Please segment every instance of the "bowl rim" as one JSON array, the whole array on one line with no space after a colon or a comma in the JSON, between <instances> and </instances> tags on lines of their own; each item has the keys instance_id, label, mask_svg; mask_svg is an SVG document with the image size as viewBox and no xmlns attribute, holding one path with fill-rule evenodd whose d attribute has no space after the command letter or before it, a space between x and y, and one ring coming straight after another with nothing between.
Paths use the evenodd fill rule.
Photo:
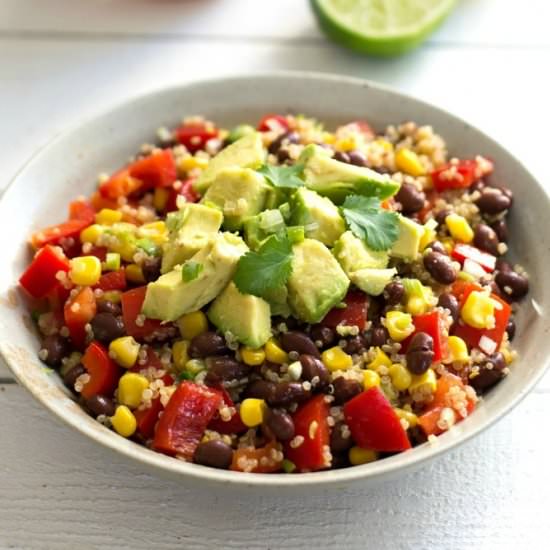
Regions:
<instances>
[{"instance_id":1,"label":"bowl rim","mask_svg":"<svg viewBox=\"0 0 550 550\"><path fill-rule=\"evenodd\" d=\"M453 437L448 432L438 436L436 444L426 443L406 452L368 464L346 468L293 475L246 473L210 468L178 460L154 451L123 438L106 428L98 430L80 421L77 414L66 415L66 409L60 400L48 398L47 393L39 391L24 373L22 368L5 346L0 344L0 355L14 376L37 400L66 424L109 449L159 471L221 486L267 488L327 487L331 485L346 485L350 483L378 479L414 469L426 462L472 439L507 414L522 401L538 382L550 365L550 357L545 358L543 365L524 385L516 395L488 417L478 419L474 427ZM156 88L115 103L88 116L80 118L63 130L57 133L35 150L15 174L0 195L0 204L26 172L45 153L59 141L91 123L107 119L119 109L138 106L140 102L149 100L158 95L208 85L225 85L232 82L267 80L304 80L342 83L380 91L396 98L400 97L412 101L441 115L461 123L477 132L492 145L506 154L528 174L544 194L548 197L546 190L517 157L476 126L440 107L389 86L361 78L311 71L282 70L228 75L215 78L186 81L168 86ZM462 431L458 426L452 429Z\"/></svg>"}]
</instances>

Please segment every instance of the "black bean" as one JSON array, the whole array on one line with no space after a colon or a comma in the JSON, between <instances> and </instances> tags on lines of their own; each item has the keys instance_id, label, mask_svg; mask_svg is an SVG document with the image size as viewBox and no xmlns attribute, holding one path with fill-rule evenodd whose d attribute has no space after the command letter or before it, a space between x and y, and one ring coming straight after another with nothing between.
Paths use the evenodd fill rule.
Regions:
<instances>
[{"instance_id":1,"label":"black bean","mask_svg":"<svg viewBox=\"0 0 550 550\"><path fill-rule=\"evenodd\" d=\"M481 195L475 202L481 212L485 214L496 215L510 208L512 202L510 197L508 196L500 189L492 187L486 187L481 191Z\"/></svg>"},{"instance_id":2,"label":"black bean","mask_svg":"<svg viewBox=\"0 0 550 550\"><path fill-rule=\"evenodd\" d=\"M111 398L101 395L94 395L86 400L85 403L86 407L92 412L94 416L98 416L103 415L110 417L114 415L116 410L116 406L114 402Z\"/></svg>"},{"instance_id":3,"label":"black bean","mask_svg":"<svg viewBox=\"0 0 550 550\"><path fill-rule=\"evenodd\" d=\"M365 335L369 346L378 347L384 345L387 341L389 337L388 332L386 328L382 326L378 326L368 330Z\"/></svg>"},{"instance_id":4,"label":"black bean","mask_svg":"<svg viewBox=\"0 0 550 550\"><path fill-rule=\"evenodd\" d=\"M439 241L434 241L428 245L428 249L429 248L433 251L444 255L448 255L447 250L443 244Z\"/></svg>"},{"instance_id":5,"label":"black bean","mask_svg":"<svg viewBox=\"0 0 550 550\"><path fill-rule=\"evenodd\" d=\"M342 453L349 450L353 445L353 440L350 433L349 429L344 422L337 422L333 427L331 431L330 438L330 447L332 452L337 453ZM343 437L345 433L346 437Z\"/></svg>"},{"instance_id":6,"label":"black bean","mask_svg":"<svg viewBox=\"0 0 550 550\"><path fill-rule=\"evenodd\" d=\"M503 295L508 297L513 300L519 300L527 294L529 290L529 281L525 276L521 275L514 271L500 271L495 275L495 280Z\"/></svg>"},{"instance_id":7,"label":"black bean","mask_svg":"<svg viewBox=\"0 0 550 550\"><path fill-rule=\"evenodd\" d=\"M191 341L189 347L189 355L194 358L202 358L210 356L223 355L228 353L228 349L224 337L212 331L206 331L194 337Z\"/></svg>"},{"instance_id":8,"label":"black bean","mask_svg":"<svg viewBox=\"0 0 550 550\"><path fill-rule=\"evenodd\" d=\"M481 191L485 186L486 185L483 180L479 180L475 182L469 187L469 194L473 193L477 191L481 192Z\"/></svg>"},{"instance_id":9,"label":"black bean","mask_svg":"<svg viewBox=\"0 0 550 550\"><path fill-rule=\"evenodd\" d=\"M344 152L337 151L334 155L333 158L338 161L350 164L350 158L348 154Z\"/></svg>"},{"instance_id":10,"label":"black bean","mask_svg":"<svg viewBox=\"0 0 550 550\"><path fill-rule=\"evenodd\" d=\"M233 451L231 447L221 440L210 440L199 444L195 451L194 458L194 462L198 464L220 469L228 469L232 463L233 455Z\"/></svg>"},{"instance_id":11,"label":"black bean","mask_svg":"<svg viewBox=\"0 0 550 550\"><path fill-rule=\"evenodd\" d=\"M145 259L141 266L143 275L146 281L146 282L150 282L155 281L160 277L161 261L161 257L151 257L146 259Z\"/></svg>"},{"instance_id":12,"label":"black bean","mask_svg":"<svg viewBox=\"0 0 550 550\"><path fill-rule=\"evenodd\" d=\"M367 339L361 334L355 335L357 336L348 337L345 341L344 351L351 355L355 354L359 354L365 352L367 347Z\"/></svg>"},{"instance_id":13,"label":"black bean","mask_svg":"<svg viewBox=\"0 0 550 550\"><path fill-rule=\"evenodd\" d=\"M332 328L319 325L313 325L310 330L310 335L315 343L320 342L322 347L328 347L336 341L336 332Z\"/></svg>"},{"instance_id":14,"label":"black bean","mask_svg":"<svg viewBox=\"0 0 550 550\"><path fill-rule=\"evenodd\" d=\"M365 156L362 152L355 150L348 152L349 162L352 164L358 166L363 167L367 165L367 161Z\"/></svg>"},{"instance_id":15,"label":"black bean","mask_svg":"<svg viewBox=\"0 0 550 550\"><path fill-rule=\"evenodd\" d=\"M383 296L387 305L395 305L401 303L405 293L404 287L402 283L398 281L392 281L386 285L383 292Z\"/></svg>"},{"instance_id":16,"label":"black bean","mask_svg":"<svg viewBox=\"0 0 550 550\"><path fill-rule=\"evenodd\" d=\"M513 204L513 192L508 188L504 186L500 185L501 186L494 186L498 189L507 197L510 199L511 205Z\"/></svg>"},{"instance_id":17,"label":"black bean","mask_svg":"<svg viewBox=\"0 0 550 550\"><path fill-rule=\"evenodd\" d=\"M412 214L418 212L424 207L425 201L425 196L424 192L420 190L413 184L407 183L403 183L394 198L401 204L403 214Z\"/></svg>"},{"instance_id":18,"label":"black bean","mask_svg":"<svg viewBox=\"0 0 550 550\"><path fill-rule=\"evenodd\" d=\"M509 319L509 320L506 327L506 331L510 342L512 341L515 335L516 329L516 325L514 320L513 319Z\"/></svg>"},{"instance_id":19,"label":"black bean","mask_svg":"<svg viewBox=\"0 0 550 550\"><path fill-rule=\"evenodd\" d=\"M459 304L457 298L453 294L449 293L442 293L439 297L437 305L450 311L453 321L453 322L457 322L459 315Z\"/></svg>"},{"instance_id":20,"label":"black bean","mask_svg":"<svg viewBox=\"0 0 550 550\"><path fill-rule=\"evenodd\" d=\"M446 217L452 213L453 212L449 209L445 209L441 210L435 214L435 219L439 225L444 225Z\"/></svg>"},{"instance_id":21,"label":"black bean","mask_svg":"<svg viewBox=\"0 0 550 550\"><path fill-rule=\"evenodd\" d=\"M51 367L59 367L63 358L69 354L70 348L67 340L58 334L54 334L45 337L42 341L41 346L41 350L45 350L47 353L44 362Z\"/></svg>"},{"instance_id":22,"label":"black bean","mask_svg":"<svg viewBox=\"0 0 550 550\"><path fill-rule=\"evenodd\" d=\"M73 367L64 375L63 380L67 387L74 391L74 385L78 377L87 372L85 368L82 364L78 364Z\"/></svg>"},{"instance_id":23,"label":"black bean","mask_svg":"<svg viewBox=\"0 0 550 550\"><path fill-rule=\"evenodd\" d=\"M385 306L383 296L373 297L368 295L367 310L367 319L373 322L378 322L381 316L381 312Z\"/></svg>"},{"instance_id":24,"label":"black bean","mask_svg":"<svg viewBox=\"0 0 550 550\"><path fill-rule=\"evenodd\" d=\"M275 409L268 409L265 416L265 422L268 428L279 441L286 441L292 439L295 433L295 427L291 416L287 412Z\"/></svg>"},{"instance_id":25,"label":"black bean","mask_svg":"<svg viewBox=\"0 0 550 550\"><path fill-rule=\"evenodd\" d=\"M409 438L413 447L425 443L427 440L427 435L419 425L409 428L408 433Z\"/></svg>"},{"instance_id":26,"label":"black bean","mask_svg":"<svg viewBox=\"0 0 550 550\"><path fill-rule=\"evenodd\" d=\"M312 387L321 390L327 387L331 379L329 371L323 363L315 356L307 354L301 354L299 358L300 363L302 366L302 378L312 383ZM312 381L318 379L318 382L314 385Z\"/></svg>"},{"instance_id":27,"label":"black bean","mask_svg":"<svg viewBox=\"0 0 550 550\"><path fill-rule=\"evenodd\" d=\"M503 355L499 352L497 352L488 357L484 363L478 366L479 369L478 374L470 378L468 382L479 394L485 393L487 391L501 380L504 376L503 370L505 369L506 365Z\"/></svg>"},{"instance_id":28,"label":"black bean","mask_svg":"<svg viewBox=\"0 0 550 550\"><path fill-rule=\"evenodd\" d=\"M406 355L407 367L410 372L417 375L425 373L431 365L434 356L433 345L433 340L431 336L424 332L417 332L413 337L409 345Z\"/></svg>"},{"instance_id":29,"label":"black bean","mask_svg":"<svg viewBox=\"0 0 550 550\"><path fill-rule=\"evenodd\" d=\"M283 164L291 158L289 150L286 148L281 148L277 153L277 159L280 164Z\"/></svg>"},{"instance_id":30,"label":"black bean","mask_svg":"<svg viewBox=\"0 0 550 550\"><path fill-rule=\"evenodd\" d=\"M505 220L503 218L492 223L491 226L495 232L499 241L502 242L508 242L508 228Z\"/></svg>"},{"instance_id":31,"label":"black bean","mask_svg":"<svg viewBox=\"0 0 550 550\"><path fill-rule=\"evenodd\" d=\"M97 313L91 322L91 326L95 339L105 343L111 342L113 340L124 335L125 333L125 326L121 317L117 317L110 313Z\"/></svg>"},{"instance_id":32,"label":"black bean","mask_svg":"<svg viewBox=\"0 0 550 550\"><path fill-rule=\"evenodd\" d=\"M334 391L333 393L335 405L342 405L360 393L363 389L361 384L357 380L349 379L339 376L333 382Z\"/></svg>"},{"instance_id":33,"label":"black bean","mask_svg":"<svg viewBox=\"0 0 550 550\"><path fill-rule=\"evenodd\" d=\"M241 363L232 357L226 356L213 356L206 359L206 366L208 371L205 380L209 384L214 384L220 381L226 381L242 379L249 373L250 367L243 363Z\"/></svg>"},{"instance_id":34,"label":"black bean","mask_svg":"<svg viewBox=\"0 0 550 550\"><path fill-rule=\"evenodd\" d=\"M303 332L299 331L289 331L281 334L280 338L283 349L288 352L294 351L300 354L308 354L316 357L320 357L319 351L313 340Z\"/></svg>"},{"instance_id":35,"label":"black bean","mask_svg":"<svg viewBox=\"0 0 550 550\"><path fill-rule=\"evenodd\" d=\"M436 282L447 285L453 283L456 279L456 271L452 264L451 259L447 256L437 252L429 251L424 256L423 260L424 266Z\"/></svg>"},{"instance_id":36,"label":"black bean","mask_svg":"<svg viewBox=\"0 0 550 550\"><path fill-rule=\"evenodd\" d=\"M301 383L293 382L280 382L275 384L275 389L274 394L268 404L271 406L286 406L292 403L300 403L307 400L311 397L311 391L304 389Z\"/></svg>"},{"instance_id":37,"label":"black bean","mask_svg":"<svg viewBox=\"0 0 550 550\"><path fill-rule=\"evenodd\" d=\"M502 272L509 272L513 271L511 264L507 261L501 258L498 258L496 262L496 270Z\"/></svg>"},{"instance_id":38,"label":"black bean","mask_svg":"<svg viewBox=\"0 0 550 550\"><path fill-rule=\"evenodd\" d=\"M119 316L122 313L120 304L107 300L101 300L97 302L97 313L110 313L115 316Z\"/></svg>"},{"instance_id":39,"label":"black bean","mask_svg":"<svg viewBox=\"0 0 550 550\"><path fill-rule=\"evenodd\" d=\"M261 380L256 380L250 383L246 389L245 394L247 397L261 399L271 404L275 395L276 385L274 382L264 380L260 379Z\"/></svg>"},{"instance_id":40,"label":"black bean","mask_svg":"<svg viewBox=\"0 0 550 550\"><path fill-rule=\"evenodd\" d=\"M295 144L299 143L300 137L296 132L286 132L277 137L268 147L268 152L271 154L277 154L283 144Z\"/></svg>"},{"instance_id":41,"label":"black bean","mask_svg":"<svg viewBox=\"0 0 550 550\"><path fill-rule=\"evenodd\" d=\"M495 256L499 255L498 249L499 241L497 234L491 227L482 223L476 226L474 232L474 238L473 242L476 247Z\"/></svg>"}]
</instances>

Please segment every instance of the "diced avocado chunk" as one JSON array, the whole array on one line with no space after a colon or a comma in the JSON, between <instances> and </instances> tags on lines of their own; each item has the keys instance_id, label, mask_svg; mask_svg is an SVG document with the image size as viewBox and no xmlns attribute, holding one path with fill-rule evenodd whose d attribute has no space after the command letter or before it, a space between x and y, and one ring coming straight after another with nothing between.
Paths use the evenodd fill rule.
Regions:
<instances>
[{"instance_id":1,"label":"diced avocado chunk","mask_svg":"<svg viewBox=\"0 0 550 550\"><path fill-rule=\"evenodd\" d=\"M304 226L306 237L319 240L328 246L332 246L345 230L345 224L344 220L340 214L338 207L327 198L321 196L315 192L305 188L299 188L290 199L291 212L290 223L293 225Z\"/></svg>"},{"instance_id":2,"label":"diced avocado chunk","mask_svg":"<svg viewBox=\"0 0 550 550\"><path fill-rule=\"evenodd\" d=\"M254 348L260 348L271 336L271 313L269 304L261 298L247 294L242 294L233 282L230 282L220 295L214 300L207 313L209 320L222 332L231 332L240 343Z\"/></svg>"},{"instance_id":3,"label":"diced avocado chunk","mask_svg":"<svg viewBox=\"0 0 550 550\"><path fill-rule=\"evenodd\" d=\"M424 233L424 227L420 225L412 220L401 215L399 215L399 235L397 240L393 245L390 252L391 256L410 261L414 260L418 257L419 251L420 241Z\"/></svg>"},{"instance_id":4,"label":"diced avocado chunk","mask_svg":"<svg viewBox=\"0 0 550 550\"><path fill-rule=\"evenodd\" d=\"M207 167L202 173L194 185L195 190L202 194L206 191L215 179L220 171L229 167L236 167L257 169L264 163L266 155L261 136L257 131L246 135L225 148L214 157L210 161Z\"/></svg>"},{"instance_id":5,"label":"diced avocado chunk","mask_svg":"<svg viewBox=\"0 0 550 550\"><path fill-rule=\"evenodd\" d=\"M222 211L199 204L187 203L181 210L168 215L167 224L170 230L169 241L164 244L161 269L161 273L167 273L176 265L181 263L190 258L204 247L220 228L223 220Z\"/></svg>"},{"instance_id":6,"label":"diced avocado chunk","mask_svg":"<svg viewBox=\"0 0 550 550\"><path fill-rule=\"evenodd\" d=\"M271 209L277 208L288 200L288 189L280 187L269 186L267 190L266 200L265 207Z\"/></svg>"},{"instance_id":7,"label":"diced avocado chunk","mask_svg":"<svg viewBox=\"0 0 550 550\"><path fill-rule=\"evenodd\" d=\"M316 323L323 319L330 309L343 300L349 286L349 280L337 261L326 246L317 240L305 239L302 242L293 246L293 253L292 272L287 283L289 304L295 316L304 321L311 323Z\"/></svg>"},{"instance_id":8,"label":"diced avocado chunk","mask_svg":"<svg viewBox=\"0 0 550 550\"><path fill-rule=\"evenodd\" d=\"M265 299L270 305L271 309L271 314L274 316L282 316L286 318L291 315L291 311L288 302L288 290L286 286L276 288L272 289L266 292Z\"/></svg>"},{"instance_id":9,"label":"diced avocado chunk","mask_svg":"<svg viewBox=\"0 0 550 550\"><path fill-rule=\"evenodd\" d=\"M320 194L329 198L336 204L341 204L349 194L354 194L377 197L382 200L390 197L399 191L400 185L387 175L380 174L366 167L357 166L338 161L331 157L327 151L319 146L312 144L306 147L297 162L304 164L304 177L306 186Z\"/></svg>"},{"instance_id":10,"label":"diced avocado chunk","mask_svg":"<svg viewBox=\"0 0 550 550\"><path fill-rule=\"evenodd\" d=\"M206 246L191 258L193 262L200 263L203 267L196 278L187 282L182 281L181 268L178 266L162 276L155 281L148 284L145 298L142 308L142 312L146 317L168 321L174 321L182 315L198 310L215 298L231 280L234 274L238 259L249 249L239 236L227 233L220 233L210 240Z\"/></svg>"},{"instance_id":11,"label":"diced avocado chunk","mask_svg":"<svg viewBox=\"0 0 550 550\"><path fill-rule=\"evenodd\" d=\"M202 199L202 203L218 205L222 210L224 218L223 225L227 230L236 231L241 228L245 219L262 211L264 207L268 187L263 176L257 172L244 168L233 167L223 169L218 172Z\"/></svg>"},{"instance_id":12,"label":"diced avocado chunk","mask_svg":"<svg viewBox=\"0 0 550 550\"><path fill-rule=\"evenodd\" d=\"M333 253L348 276L352 272L362 269L369 268L385 268L389 260L389 256L387 251L375 251L369 248L362 240L357 237L350 231L346 231L334 244Z\"/></svg>"},{"instance_id":13,"label":"diced avocado chunk","mask_svg":"<svg viewBox=\"0 0 550 550\"><path fill-rule=\"evenodd\" d=\"M243 228L244 237L246 242L251 249L257 249L266 238L272 234L279 233L285 229L285 222L281 212L277 209L265 210L259 214L248 218L244 221Z\"/></svg>"},{"instance_id":14,"label":"diced avocado chunk","mask_svg":"<svg viewBox=\"0 0 550 550\"><path fill-rule=\"evenodd\" d=\"M397 271L395 268L382 269L372 268L365 268L351 273L350 276L351 281L359 288L369 295L376 296L382 294L385 287L392 279L396 275Z\"/></svg>"}]
</instances>

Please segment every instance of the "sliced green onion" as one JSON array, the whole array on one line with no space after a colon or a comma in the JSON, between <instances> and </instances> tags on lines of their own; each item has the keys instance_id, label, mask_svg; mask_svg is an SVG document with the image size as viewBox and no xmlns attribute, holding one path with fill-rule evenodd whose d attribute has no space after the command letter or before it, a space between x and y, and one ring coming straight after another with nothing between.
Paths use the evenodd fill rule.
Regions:
<instances>
[{"instance_id":1,"label":"sliced green onion","mask_svg":"<svg viewBox=\"0 0 550 550\"><path fill-rule=\"evenodd\" d=\"M105 271L116 271L120 269L121 262L121 258L119 253L107 252L105 261L102 264L102 269Z\"/></svg>"},{"instance_id":2,"label":"sliced green onion","mask_svg":"<svg viewBox=\"0 0 550 550\"><path fill-rule=\"evenodd\" d=\"M282 467L284 472L287 473L291 473L295 471L296 469L296 465L291 461L285 458L282 462Z\"/></svg>"},{"instance_id":3,"label":"sliced green onion","mask_svg":"<svg viewBox=\"0 0 550 550\"><path fill-rule=\"evenodd\" d=\"M305 236L305 230L303 226L292 226L287 228L287 235L292 244L300 243L304 240Z\"/></svg>"},{"instance_id":4,"label":"sliced green onion","mask_svg":"<svg viewBox=\"0 0 550 550\"><path fill-rule=\"evenodd\" d=\"M279 210L268 210L260 214L259 219L259 227L263 230L268 233L276 233L284 229L285 225L284 221L283 216Z\"/></svg>"},{"instance_id":5,"label":"sliced green onion","mask_svg":"<svg viewBox=\"0 0 550 550\"><path fill-rule=\"evenodd\" d=\"M136 246L141 249L145 252L150 256L156 256L160 255L160 249L154 242L147 238L143 238L136 241Z\"/></svg>"}]
</instances>

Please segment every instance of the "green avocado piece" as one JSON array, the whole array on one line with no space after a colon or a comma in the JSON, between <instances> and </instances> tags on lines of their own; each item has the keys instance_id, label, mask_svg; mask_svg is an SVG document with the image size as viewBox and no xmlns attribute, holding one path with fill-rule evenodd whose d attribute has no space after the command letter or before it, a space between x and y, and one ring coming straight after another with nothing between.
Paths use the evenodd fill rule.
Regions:
<instances>
[{"instance_id":1,"label":"green avocado piece","mask_svg":"<svg viewBox=\"0 0 550 550\"><path fill-rule=\"evenodd\" d=\"M306 237L319 240L328 246L332 246L337 239L345 232L345 223L343 218L340 214L338 207L327 198L322 196L311 190L304 188L299 188L290 199L291 214L290 221L292 225L304 226Z\"/></svg>"},{"instance_id":2,"label":"green avocado piece","mask_svg":"<svg viewBox=\"0 0 550 550\"><path fill-rule=\"evenodd\" d=\"M288 302L288 290L286 286L283 286L267 291L264 297L266 301L270 304L271 311L271 315L276 316L288 317L292 314Z\"/></svg>"},{"instance_id":3,"label":"green avocado piece","mask_svg":"<svg viewBox=\"0 0 550 550\"><path fill-rule=\"evenodd\" d=\"M410 261L417 259L419 252L420 241L424 233L424 227L410 219L399 214L399 235L397 240L393 245L390 251L391 256Z\"/></svg>"},{"instance_id":4,"label":"green avocado piece","mask_svg":"<svg viewBox=\"0 0 550 550\"><path fill-rule=\"evenodd\" d=\"M304 172L305 185L318 193L331 199L335 204L341 205L349 194L355 194L367 196L374 196L383 200L396 194L400 187L399 183L395 182L387 175L380 174L368 168L353 165L338 161L331 157L325 149L317 145L311 144L304 149L297 162L304 164Z\"/></svg>"},{"instance_id":5,"label":"green avocado piece","mask_svg":"<svg viewBox=\"0 0 550 550\"><path fill-rule=\"evenodd\" d=\"M201 264L203 268L195 279L187 282L183 281L180 265L163 275L155 281L148 284L145 298L142 308L142 312L146 317L166 321L174 321L182 315L198 310L215 298L231 280L234 274L238 260L248 249L243 240L234 234L226 233L219 233L209 241L205 247L190 259L195 262Z\"/></svg>"},{"instance_id":6,"label":"green avocado piece","mask_svg":"<svg viewBox=\"0 0 550 550\"><path fill-rule=\"evenodd\" d=\"M208 189L217 176L220 171L229 167L236 167L257 169L265 162L266 152L263 146L261 134L257 132L253 132L246 135L223 149L215 157L211 159L207 167L202 173L193 186L195 190L202 194Z\"/></svg>"},{"instance_id":7,"label":"green avocado piece","mask_svg":"<svg viewBox=\"0 0 550 550\"><path fill-rule=\"evenodd\" d=\"M332 252L344 270L348 275L352 272L366 268L385 268L389 260L389 256L387 251L375 251L369 248L362 240L357 237L350 231L346 231L335 243Z\"/></svg>"},{"instance_id":8,"label":"green avocado piece","mask_svg":"<svg viewBox=\"0 0 550 550\"><path fill-rule=\"evenodd\" d=\"M349 280L339 264L325 245L315 239L305 239L301 242L293 246L293 253L292 272L287 283L289 304L295 316L309 323L316 323L323 319L330 309L342 301L347 292L349 285Z\"/></svg>"},{"instance_id":9,"label":"green avocado piece","mask_svg":"<svg viewBox=\"0 0 550 550\"><path fill-rule=\"evenodd\" d=\"M350 279L355 285L366 293L373 296L377 296L383 293L385 287L393 278L398 271L394 268L383 269L373 268L364 268L351 273L350 274Z\"/></svg>"},{"instance_id":10,"label":"green avocado piece","mask_svg":"<svg viewBox=\"0 0 550 550\"><path fill-rule=\"evenodd\" d=\"M236 231L241 228L245 219L261 212L264 208L266 195L268 187L263 176L257 172L246 168L231 167L220 170L203 197L201 203L218 205L222 210L224 218L223 227L230 231Z\"/></svg>"},{"instance_id":11,"label":"green avocado piece","mask_svg":"<svg viewBox=\"0 0 550 550\"><path fill-rule=\"evenodd\" d=\"M266 210L254 216L249 217L244 221L243 228L244 238L247 244L251 249L256 250L266 238L272 234L279 233L285 229L285 222L281 212L277 209Z\"/></svg>"},{"instance_id":12,"label":"green avocado piece","mask_svg":"<svg viewBox=\"0 0 550 550\"><path fill-rule=\"evenodd\" d=\"M169 230L169 241L163 245L163 254L161 268L161 273L168 273L175 265L180 264L191 257L204 247L220 228L223 220L223 214L219 210L198 204L187 203L181 210L168 214L167 223Z\"/></svg>"},{"instance_id":13,"label":"green avocado piece","mask_svg":"<svg viewBox=\"0 0 550 550\"><path fill-rule=\"evenodd\" d=\"M235 284L231 281L219 296L212 303L207 313L209 320L223 333L228 331L232 333L240 343L255 348L261 347L271 336L271 313L269 304L263 299L252 295L240 293Z\"/></svg>"}]
</instances>

